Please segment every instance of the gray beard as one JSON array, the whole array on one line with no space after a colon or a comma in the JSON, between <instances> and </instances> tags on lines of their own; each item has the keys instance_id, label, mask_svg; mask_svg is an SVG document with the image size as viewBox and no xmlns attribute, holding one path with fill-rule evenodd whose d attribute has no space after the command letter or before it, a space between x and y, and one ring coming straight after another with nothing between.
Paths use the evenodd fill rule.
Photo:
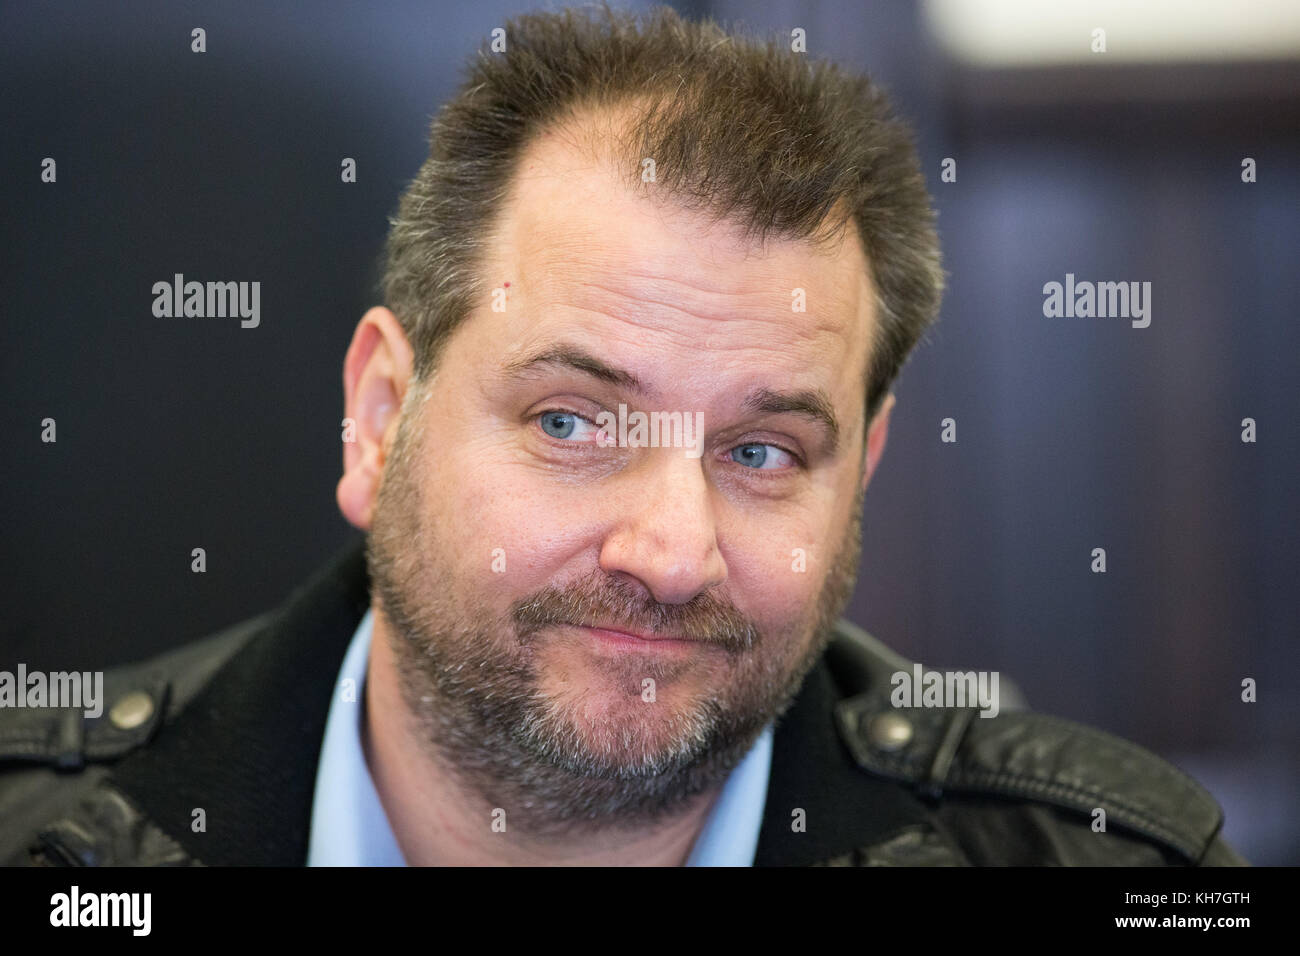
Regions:
<instances>
[{"instance_id":1,"label":"gray beard","mask_svg":"<svg viewBox=\"0 0 1300 956\"><path fill-rule=\"evenodd\" d=\"M855 583L860 553L861 497L814 610L812 627L801 628L798 656L780 655L770 640L730 606L704 594L682 606L655 605L603 575L583 580L602 607L629 611L629 619L687 625L687 633L717 627L727 654L750 665L743 687L717 689L674 712L667 727L669 744L655 750L637 750L630 730L602 729L594 748L575 725L574 712L541 694L531 636L585 602L551 588L516 603L504 617L495 620L462 605L422 558L439 552L423 534L420 487L405 473L418 456L409 452L390 458L376 505L367 550L375 609L385 616L404 701L427 755L490 808L505 808L511 831L541 842L592 829L641 830L683 811L692 799L721 785L767 725L783 715L824 650ZM656 661L639 661L624 674L633 693L641 675L655 677Z\"/></svg>"}]
</instances>

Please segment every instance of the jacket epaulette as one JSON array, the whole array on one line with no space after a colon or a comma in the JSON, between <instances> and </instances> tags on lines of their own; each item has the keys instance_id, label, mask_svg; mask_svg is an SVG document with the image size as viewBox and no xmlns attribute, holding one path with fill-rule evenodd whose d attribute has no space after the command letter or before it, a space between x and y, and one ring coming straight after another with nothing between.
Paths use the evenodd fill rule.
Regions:
<instances>
[{"instance_id":1,"label":"jacket epaulette","mask_svg":"<svg viewBox=\"0 0 1300 956\"><path fill-rule=\"evenodd\" d=\"M1223 824L1223 811L1209 792L1179 768L1134 743L1092 727L1051 715L1004 707L993 717L982 716L975 707L896 707L891 700L889 674L911 672L913 664L846 620L837 625L836 655L841 660L857 656L856 669L867 689L839 702L834 711L840 734L857 764L868 773L905 783L933 801L946 795L968 794L1039 802L1079 814L1084 827L1100 819L1165 845L1193 864L1203 858Z\"/></svg>"},{"instance_id":2,"label":"jacket epaulette","mask_svg":"<svg viewBox=\"0 0 1300 956\"><path fill-rule=\"evenodd\" d=\"M41 764L61 770L76 770L88 763L110 762L147 743L163 723L178 713L222 663L235 653L271 616L266 614L142 662L120 665L105 671L101 712L92 716L77 707L0 708L0 761Z\"/></svg>"}]
</instances>

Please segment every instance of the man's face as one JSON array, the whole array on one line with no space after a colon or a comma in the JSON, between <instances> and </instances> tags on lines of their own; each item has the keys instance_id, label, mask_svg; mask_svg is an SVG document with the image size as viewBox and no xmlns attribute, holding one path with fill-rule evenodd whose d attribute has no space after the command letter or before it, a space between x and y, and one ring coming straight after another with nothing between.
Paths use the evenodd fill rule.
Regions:
<instances>
[{"instance_id":1,"label":"man's face","mask_svg":"<svg viewBox=\"0 0 1300 956\"><path fill-rule=\"evenodd\" d=\"M721 781L761 731L789 702L848 598L857 571L864 458L864 376L874 315L866 264L854 230L839 245L821 249L795 240L748 246L732 225L639 196L557 136L534 143L525 156L483 274L488 287L503 290L504 312L482 303L445 344L433 379L411 390L375 507L369 545L376 602L389 622L406 704L443 761L498 806L515 807L537 832L597 818L611 824L653 818ZM703 422L693 448L610 445L598 431L600 413L617 414L676 411L684 423ZM799 289L807 311L793 311Z\"/></svg>"}]
</instances>

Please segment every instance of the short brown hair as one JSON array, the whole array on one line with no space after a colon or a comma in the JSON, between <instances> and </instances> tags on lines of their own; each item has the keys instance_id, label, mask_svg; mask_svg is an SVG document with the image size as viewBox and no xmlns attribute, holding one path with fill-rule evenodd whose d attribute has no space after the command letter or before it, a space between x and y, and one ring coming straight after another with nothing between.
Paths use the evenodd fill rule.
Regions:
<instances>
[{"instance_id":1,"label":"short brown hair","mask_svg":"<svg viewBox=\"0 0 1300 956\"><path fill-rule=\"evenodd\" d=\"M908 127L894 117L880 88L825 61L811 61L782 43L731 36L711 21L689 22L663 6L640 18L606 8L524 14L505 23L506 52L479 51L461 88L432 123L430 155L402 198L389 234L382 294L412 343L417 381L433 371L439 349L484 293L477 271L521 153L537 135L581 111L636 105L627 166L639 177L641 157L655 157L657 186L682 202L743 225L748 236L819 240L854 221L869 261L879 317L866 384L866 415L873 416L915 344L937 315L944 285L934 215Z\"/></svg>"}]
</instances>

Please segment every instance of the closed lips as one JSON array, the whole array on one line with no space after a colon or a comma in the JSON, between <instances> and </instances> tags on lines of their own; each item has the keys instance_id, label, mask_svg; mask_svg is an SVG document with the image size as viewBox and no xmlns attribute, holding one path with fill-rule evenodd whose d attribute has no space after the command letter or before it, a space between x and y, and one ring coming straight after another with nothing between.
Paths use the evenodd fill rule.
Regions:
<instances>
[{"instance_id":1,"label":"closed lips","mask_svg":"<svg viewBox=\"0 0 1300 956\"><path fill-rule=\"evenodd\" d=\"M653 641L672 640L685 641L690 639L675 635L658 634L647 632L632 631L625 628L613 627L601 624L583 624L578 626L610 632L614 635L647 641Z\"/></svg>"}]
</instances>

